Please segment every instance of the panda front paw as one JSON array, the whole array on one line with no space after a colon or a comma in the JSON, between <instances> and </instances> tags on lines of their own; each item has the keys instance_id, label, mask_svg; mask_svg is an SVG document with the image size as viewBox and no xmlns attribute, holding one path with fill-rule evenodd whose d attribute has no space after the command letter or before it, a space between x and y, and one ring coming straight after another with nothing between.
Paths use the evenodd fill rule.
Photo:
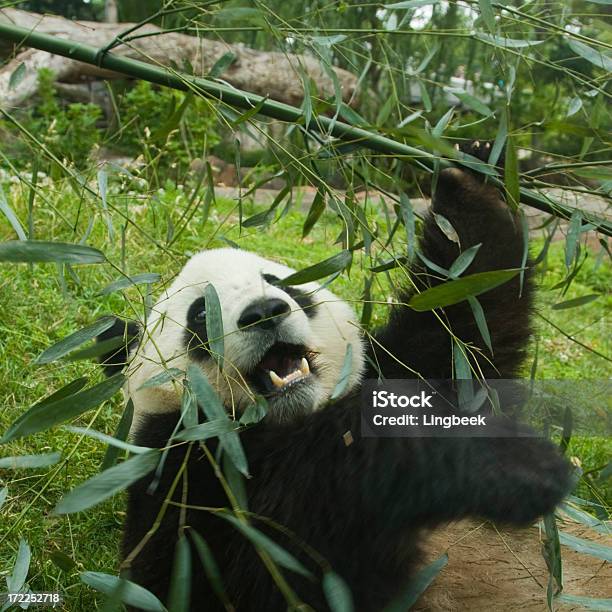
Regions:
<instances>
[{"instance_id":1,"label":"panda front paw","mask_svg":"<svg viewBox=\"0 0 612 612\"><path fill-rule=\"evenodd\" d=\"M576 483L574 471L569 463L550 442L535 438L507 439L499 445L507 447L502 450L502 456L495 469L499 470L495 485L490 488L489 495L485 494L492 506L483 509L483 515L494 520L517 525L528 525L539 517L549 513L570 493Z\"/></svg>"}]
</instances>

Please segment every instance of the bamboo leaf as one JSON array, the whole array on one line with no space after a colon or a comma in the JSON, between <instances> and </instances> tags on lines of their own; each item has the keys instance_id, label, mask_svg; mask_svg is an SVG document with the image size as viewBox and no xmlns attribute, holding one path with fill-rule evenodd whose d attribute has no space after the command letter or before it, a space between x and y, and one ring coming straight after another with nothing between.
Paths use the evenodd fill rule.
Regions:
<instances>
[{"instance_id":1,"label":"bamboo leaf","mask_svg":"<svg viewBox=\"0 0 612 612\"><path fill-rule=\"evenodd\" d=\"M86 428L74 426L66 426L65 429L75 434L88 436L120 449L128 451L133 454L141 454L153 450L152 448L148 447L135 445L120 439L118 439L98 431Z\"/></svg>"},{"instance_id":2,"label":"bamboo leaf","mask_svg":"<svg viewBox=\"0 0 612 612\"><path fill-rule=\"evenodd\" d=\"M7 487L3 487L0 491L0 510L8 497L8 489Z\"/></svg>"},{"instance_id":3,"label":"bamboo leaf","mask_svg":"<svg viewBox=\"0 0 612 612\"><path fill-rule=\"evenodd\" d=\"M490 0L478 0L481 15L486 25L490 32L494 34L496 29L495 16Z\"/></svg>"},{"instance_id":4,"label":"bamboo leaf","mask_svg":"<svg viewBox=\"0 0 612 612\"><path fill-rule=\"evenodd\" d=\"M154 594L137 584L128 580L115 576L99 572L91 572L89 571L80 573L80 578L82 582L94 589L109 596L117 592L121 593L121 601L127 605L133 606L140 609L152 612L168 612L164 606Z\"/></svg>"},{"instance_id":5,"label":"bamboo leaf","mask_svg":"<svg viewBox=\"0 0 612 612\"><path fill-rule=\"evenodd\" d=\"M572 595L564 593L561 593L555 597L555 601L569 605L574 609L580 609L592 611L608 612L612 611L612 599L599 599L581 596Z\"/></svg>"},{"instance_id":6,"label":"bamboo leaf","mask_svg":"<svg viewBox=\"0 0 612 612\"><path fill-rule=\"evenodd\" d=\"M522 48L542 44L545 40L528 40L514 39L482 33L475 33L474 38L500 48L504 49L511 48L511 49Z\"/></svg>"},{"instance_id":7,"label":"bamboo leaf","mask_svg":"<svg viewBox=\"0 0 612 612\"><path fill-rule=\"evenodd\" d=\"M471 296L468 299L479 331L489 351L493 354L493 349L490 335L484 312L480 303L475 297Z\"/></svg>"},{"instance_id":8,"label":"bamboo leaf","mask_svg":"<svg viewBox=\"0 0 612 612\"><path fill-rule=\"evenodd\" d=\"M582 99L578 96L574 96L570 101L568 106L568 110L566 116L566 117L570 117L577 113L581 109L583 105Z\"/></svg>"},{"instance_id":9,"label":"bamboo leaf","mask_svg":"<svg viewBox=\"0 0 612 612\"><path fill-rule=\"evenodd\" d=\"M612 58L600 51L598 51L591 47L579 41L569 38L568 43L571 49L580 56L592 64L609 72L612 72Z\"/></svg>"},{"instance_id":10,"label":"bamboo leaf","mask_svg":"<svg viewBox=\"0 0 612 612\"><path fill-rule=\"evenodd\" d=\"M83 391L71 394L51 402L43 400L31 408L14 422L0 440L0 444L47 429L53 426L77 416L111 398L124 385L125 377L121 374L117 374Z\"/></svg>"},{"instance_id":11,"label":"bamboo leaf","mask_svg":"<svg viewBox=\"0 0 612 612\"><path fill-rule=\"evenodd\" d=\"M339 575L332 571L326 571L323 577L323 589L327 602L329 605L331 612L352 612L354 609L352 594L348 586L345 582Z\"/></svg>"},{"instance_id":12,"label":"bamboo leaf","mask_svg":"<svg viewBox=\"0 0 612 612\"><path fill-rule=\"evenodd\" d=\"M267 553L275 563L291 571L307 577L312 578L312 574L292 555L250 524L244 523L234 516L224 512L216 514L231 524L248 539L252 542L254 546L261 549Z\"/></svg>"},{"instance_id":13,"label":"bamboo leaf","mask_svg":"<svg viewBox=\"0 0 612 612\"><path fill-rule=\"evenodd\" d=\"M185 428L176 433L173 439L185 441L197 441L209 439L214 437L218 437L223 434L238 430L237 424L233 421L227 418L220 419L214 419L204 423Z\"/></svg>"},{"instance_id":14,"label":"bamboo leaf","mask_svg":"<svg viewBox=\"0 0 612 612\"><path fill-rule=\"evenodd\" d=\"M59 550L53 550L49 556L54 565L64 572L70 572L76 567L76 563L70 556Z\"/></svg>"},{"instance_id":15,"label":"bamboo leaf","mask_svg":"<svg viewBox=\"0 0 612 612\"><path fill-rule=\"evenodd\" d=\"M476 296L507 282L518 274L519 270L513 269L478 273L440 284L413 296L407 305L417 311L425 311L448 306L465 300L470 296Z\"/></svg>"},{"instance_id":16,"label":"bamboo leaf","mask_svg":"<svg viewBox=\"0 0 612 612\"><path fill-rule=\"evenodd\" d=\"M3 189L0 186L0 210L6 217L18 236L19 240L23 241L27 240L27 237L25 231L18 218L6 199Z\"/></svg>"},{"instance_id":17,"label":"bamboo leaf","mask_svg":"<svg viewBox=\"0 0 612 612\"><path fill-rule=\"evenodd\" d=\"M577 537L567 533L560 531L559 536L560 543L567 546L580 553L588 554L604 560L608 562L612 562L612 547L601 544Z\"/></svg>"},{"instance_id":18,"label":"bamboo leaf","mask_svg":"<svg viewBox=\"0 0 612 612\"><path fill-rule=\"evenodd\" d=\"M234 425L218 396L203 373L197 366L192 364L188 367L187 376L199 405L210 422L224 419ZM245 454L238 434L234 431L230 431L219 436L220 445L229 456L240 473L249 477L247 458Z\"/></svg>"},{"instance_id":19,"label":"bamboo leaf","mask_svg":"<svg viewBox=\"0 0 612 612\"><path fill-rule=\"evenodd\" d=\"M492 115L493 111L483 102L474 96L461 89L449 87L445 87L444 90L455 96L468 108L486 117Z\"/></svg>"},{"instance_id":20,"label":"bamboo leaf","mask_svg":"<svg viewBox=\"0 0 612 612\"><path fill-rule=\"evenodd\" d=\"M578 241L580 234L582 220L582 216L580 210L575 210L572 214L569 224L565 244L565 262L568 269L570 268L576 256Z\"/></svg>"},{"instance_id":21,"label":"bamboo leaf","mask_svg":"<svg viewBox=\"0 0 612 612\"><path fill-rule=\"evenodd\" d=\"M448 562L448 554L443 555L423 569L418 572L410 581L407 587L400 596L385 608L384 612L404 612L410 609L419 598L427 589Z\"/></svg>"},{"instance_id":22,"label":"bamboo leaf","mask_svg":"<svg viewBox=\"0 0 612 612\"><path fill-rule=\"evenodd\" d=\"M562 302L554 304L552 307L553 310L560 310L578 307L589 303L599 298L601 296L598 294L591 294L579 297Z\"/></svg>"},{"instance_id":23,"label":"bamboo leaf","mask_svg":"<svg viewBox=\"0 0 612 612\"><path fill-rule=\"evenodd\" d=\"M50 453L35 455L24 455L0 458L0 469L26 469L47 467L58 463L61 458L61 453L57 452Z\"/></svg>"},{"instance_id":24,"label":"bamboo leaf","mask_svg":"<svg viewBox=\"0 0 612 612\"><path fill-rule=\"evenodd\" d=\"M102 296L107 295L119 290L143 284L153 284L159 281L161 277L158 273L143 273L142 274L138 274L131 277L124 277L114 281L105 287L95 295Z\"/></svg>"},{"instance_id":25,"label":"bamboo leaf","mask_svg":"<svg viewBox=\"0 0 612 612\"><path fill-rule=\"evenodd\" d=\"M208 340L208 345L211 355L216 362L221 370L223 369L224 359L224 331L221 305L218 294L213 285L209 282L204 289L204 296L206 311L206 328Z\"/></svg>"},{"instance_id":26,"label":"bamboo leaf","mask_svg":"<svg viewBox=\"0 0 612 612\"><path fill-rule=\"evenodd\" d=\"M292 274L279 282L280 285L299 285L314 281L319 279L341 271L348 267L352 260L352 254L349 250L344 250L329 258L314 265Z\"/></svg>"},{"instance_id":27,"label":"bamboo leaf","mask_svg":"<svg viewBox=\"0 0 612 612\"><path fill-rule=\"evenodd\" d=\"M48 364L60 358L69 353L77 347L90 340L112 327L115 322L115 318L111 316L105 316L94 323L73 333L46 349L35 361L36 365Z\"/></svg>"},{"instance_id":28,"label":"bamboo leaf","mask_svg":"<svg viewBox=\"0 0 612 612\"><path fill-rule=\"evenodd\" d=\"M137 390L153 387L165 384L171 381L179 379L183 377L185 373L184 371L178 368L169 368L152 377L143 383Z\"/></svg>"},{"instance_id":29,"label":"bamboo leaf","mask_svg":"<svg viewBox=\"0 0 612 612\"><path fill-rule=\"evenodd\" d=\"M21 537L16 558L11 575L6 578L7 591L13 593L18 593L23 589L29 570L31 559L31 550L26 540Z\"/></svg>"},{"instance_id":30,"label":"bamboo leaf","mask_svg":"<svg viewBox=\"0 0 612 612\"><path fill-rule=\"evenodd\" d=\"M410 259L414 256L416 245L416 232L415 228L416 226L414 209L407 195L402 191L400 194L400 209L402 213L402 217L406 231L408 255Z\"/></svg>"},{"instance_id":31,"label":"bamboo leaf","mask_svg":"<svg viewBox=\"0 0 612 612\"><path fill-rule=\"evenodd\" d=\"M17 88L25 76L26 72L26 66L24 62L21 62L17 67L11 74L9 78L9 83L8 87L9 91Z\"/></svg>"},{"instance_id":32,"label":"bamboo leaf","mask_svg":"<svg viewBox=\"0 0 612 612\"><path fill-rule=\"evenodd\" d=\"M156 449L135 456L98 474L64 495L53 510L53 514L68 514L85 510L100 503L126 488L155 469L159 461L160 451Z\"/></svg>"},{"instance_id":33,"label":"bamboo leaf","mask_svg":"<svg viewBox=\"0 0 612 612\"><path fill-rule=\"evenodd\" d=\"M513 140L509 135L506 142L505 169L504 167L506 201L511 210L516 211L519 205L520 197L519 170L518 159Z\"/></svg>"},{"instance_id":34,"label":"bamboo leaf","mask_svg":"<svg viewBox=\"0 0 612 612\"><path fill-rule=\"evenodd\" d=\"M16 263L23 262L27 263L46 262L77 264L91 264L102 263L106 261L105 255L97 249L83 245L67 243L30 240L21 240L17 241L8 241L0 243L0 261L4 261Z\"/></svg>"},{"instance_id":35,"label":"bamboo leaf","mask_svg":"<svg viewBox=\"0 0 612 612\"><path fill-rule=\"evenodd\" d=\"M437 4L441 0L405 0L400 2L384 5L384 8L389 9L411 9L418 8L424 6Z\"/></svg>"},{"instance_id":36,"label":"bamboo leaf","mask_svg":"<svg viewBox=\"0 0 612 612\"><path fill-rule=\"evenodd\" d=\"M321 186L317 191L310 208L302 229L302 238L305 238L310 232L324 211L326 206L323 190Z\"/></svg>"},{"instance_id":37,"label":"bamboo leaf","mask_svg":"<svg viewBox=\"0 0 612 612\"><path fill-rule=\"evenodd\" d=\"M132 422L134 409L132 399L130 398L127 403L122 414L122 416L113 436L117 440L126 441L128 437ZM118 447L114 445L109 445L107 449L101 465L101 472L116 464L118 459L119 451Z\"/></svg>"},{"instance_id":38,"label":"bamboo leaf","mask_svg":"<svg viewBox=\"0 0 612 612\"><path fill-rule=\"evenodd\" d=\"M330 398L331 400L335 400L342 396L346 390L352 370L352 358L353 352L351 343L347 343L346 350L342 368L340 374L339 379L334 389Z\"/></svg>"},{"instance_id":39,"label":"bamboo leaf","mask_svg":"<svg viewBox=\"0 0 612 612\"><path fill-rule=\"evenodd\" d=\"M264 419L267 413L267 403L264 397L256 397L256 401L250 404L246 409L238 422L243 426L252 425L259 422Z\"/></svg>"},{"instance_id":40,"label":"bamboo leaf","mask_svg":"<svg viewBox=\"0 0 612 612\"><path fill-rule=\"evenodd\" d=\"M182 534L176 544L169 589L167 604L170 611L175 612L186 612L191 609L190 604L192 573L191 553L189 543L185 534Z\"/></svg>"},{"instance_id":41,"label":"bamboo leaf","mask_svg":"<svg viewBox=\"0 0 612 612\"><path fill-rule=\"evenodd\" d=\"M478 243L462 252L455 260L448 271L448 276L453 279L459 277L469 266L473 261L478 251L482 245L482 243Z\"/></svg>"},{"instance_id":42,"label":"bamboo leaf","mask_svg":"<svg viewBox=\"0 0 612 612\"><path fill-rule=\"evenodd\" d=\"M212 67L208 74L208 78L216 78L222 75L235 61L237 56L232 51L228 51L217 60Z\"/></svg>"},{"instance_id":43,"label":"bamboo leaf","mask_svg":"<svg viewBox=\"0 0 612 612\"><path fill-rule=\"evenodd\" d=\"M190 530L189 533L197 551L205 571L208 580L215 593L228 610L229 599L227 595L223 584L222 577L217 564L210 548L200 534L193 530Z\"/></svg>"}]
</instances>

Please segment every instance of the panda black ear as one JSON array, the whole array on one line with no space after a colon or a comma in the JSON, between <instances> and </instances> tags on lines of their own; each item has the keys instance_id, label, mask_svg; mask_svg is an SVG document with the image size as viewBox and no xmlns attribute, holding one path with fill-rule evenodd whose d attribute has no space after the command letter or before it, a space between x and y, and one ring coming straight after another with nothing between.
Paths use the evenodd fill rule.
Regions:
<instances>
[{"instance_id":1,"label":"panda black ear","mask_svg":"<svg viewBox=\"0 0 612 612\"><path fill-rule=\"evenodd\" d=\"M110 376L119 372L124 368L127 363L129 353L133 346L137 344L139 340L141 332L140 326L136 323L131 321L127 321L116 317L113 325L96 337L96 342L100 343L107 342L113 347L110 350L99 357L99 361L102 365L106 375Z\"/></svg>"}]
</instances>

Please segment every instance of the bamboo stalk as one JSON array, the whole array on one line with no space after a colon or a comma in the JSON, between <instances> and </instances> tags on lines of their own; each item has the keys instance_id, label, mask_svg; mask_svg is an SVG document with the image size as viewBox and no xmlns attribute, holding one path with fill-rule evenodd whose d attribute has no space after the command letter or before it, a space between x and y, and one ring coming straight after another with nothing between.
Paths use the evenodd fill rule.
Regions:
<instances>
[{"instance_id":1,"label":"bamboo stalk","mask_svg":"<svg viewBox=\"0 0 612 612\"><path fill-rule=\"evenodd\" d=\"M233 88L207 79L184 74L155 66L136 60L117 56L91 46L33 31L10 24L0 23L0 39L35 48L129 76L179 90L194 90L201 95L216 99L234 107L248 110L260 105L259 112L263 116L293 123L305 122L303 111L296 107ZM305 129L328 134L341 140L353 143L383 154L399 156L406 162L432 172L437 159L440 169L461 165L461 161L452 162L422 150L355 126L323 116L311 119ZM522 186L519 191L521 203L560 218L569 219L576 209L554 201ZM580 211L585 220L595 225L601 233L612 237L612 223L586 211ZM488 176L491 182L503 188L503 183L499 178Z\"/></svg>"}]
</instances>

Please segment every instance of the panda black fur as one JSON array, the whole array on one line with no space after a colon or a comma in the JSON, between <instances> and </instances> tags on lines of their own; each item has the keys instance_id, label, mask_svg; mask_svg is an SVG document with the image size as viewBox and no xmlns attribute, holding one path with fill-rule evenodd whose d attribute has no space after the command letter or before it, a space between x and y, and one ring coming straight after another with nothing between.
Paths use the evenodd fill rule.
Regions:
<instances>
[{"instance_id":1,"label":"panda black fur","mask_svg":"<svg viewBox=\"0 0 612 612\"><path fill-rule=\"evenodd\" d=\"M164 368L199 364L230 411L247 405L251 382L257 392L267 392L259 370L301 368L305 357L311 373L270 397L270 412L264 421L241 434L252 478L245 480L249 511L289 529L292 537L253 517L253 524L297 557L317 577L314 581L285 570L282 574L299 599L318 612L329 609L320 583L323 569L295 543L300 540L319 553L350 587L357 611L381 611L407 584L418 562L419 540L424 530L453 519L471 516L524 526L553 509L570 488L570 468L548 441L531 438L360 438L360 382L364 377L411 378L414 371L431 380L452 378L452 343L447 327L467 344L483 345L470 305L461 303L437 312L419 312L395 305L387 324L364 345L350 307L313 283L285 291L275 282L292 270L245 252L224 249L205 252L192 259L157 304L139 345L130 355L116 354L105 359L108 368L129 360L127 390L135 406L134 443L165 448L179 420L181 399L175 383L142 390L139 386ZM250 542L225 520L202 508L227 508L229 501L203 450L195 443L171 446L160 476L151 474L130 487L123 546L124 565L129 577L166 601L179 533L198 532L210 547L221 573L230 608L217 598L193 545L192 554L191 610L208 612L225 609L274 612L288 606ZM523 244L520 228L497 191L469 172L454 169L441 172L432 210L447 217L457 232L462 250L483 243L467 273L522 266ZM479 296L491 334L494 355L485 352L477 365L486 378L516 377L529 340L533 289L530 271L526 271L521 298L518 278ZM206 343L202 290L211 281L220 296L226 335L224 377L202 345ZM460 252L457 244L447 238L430 215L425 222L420 248L426 258L447 270ZM353 347L353 369L345 397L329 404L349 342ZM411 277L422 288L441 282L416 265ZM179 505L163 503L183 465L185 469L171 499ZM407 303L411 290L397 296L397 304ZM162 510L163 517L157 529L147 534ZM353 443L345 443L344 433L352 431ZM214 456L217 442L207 442Z\"/></svg>"}]
</instances>

